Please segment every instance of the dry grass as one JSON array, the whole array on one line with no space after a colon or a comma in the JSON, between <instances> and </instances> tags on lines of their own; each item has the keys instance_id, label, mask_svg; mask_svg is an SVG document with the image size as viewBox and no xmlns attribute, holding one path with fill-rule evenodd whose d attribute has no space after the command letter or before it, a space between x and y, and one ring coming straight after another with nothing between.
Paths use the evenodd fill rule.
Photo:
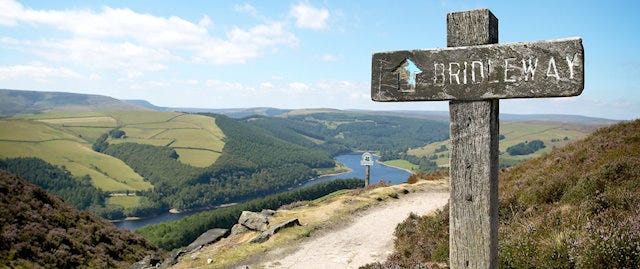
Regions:
<instances>
[{"instance_id":1,"label":"dry grass","mask_svg":"<svg viewBox=\"0 0 640 269\"><path fill-rule=\"evenodd\" d=\"M211 246L206 247L195 255L183 259L175 268L227 268L246 260L259 259L264 252L276 250L281 253L286 253L293 250L293 246L308 237L314 237L336 229L348 223L364 211L382 203L387 200L396 198L409 192L422 191L430 189L444 189L447 185L447 181L442 180L438 181L421 181L412 185L405 184L390 186L372 186L364 190L343 190L312 201L302 201L280 208L271 223L279 223L292 218L298 218L302 226L285 229L274 236L269 240L261 244L255 244L247 243L258 233L249 233L228 237ZM210 264L206 264L209 258L215 260Z\"/></svg>"}]
</instances>

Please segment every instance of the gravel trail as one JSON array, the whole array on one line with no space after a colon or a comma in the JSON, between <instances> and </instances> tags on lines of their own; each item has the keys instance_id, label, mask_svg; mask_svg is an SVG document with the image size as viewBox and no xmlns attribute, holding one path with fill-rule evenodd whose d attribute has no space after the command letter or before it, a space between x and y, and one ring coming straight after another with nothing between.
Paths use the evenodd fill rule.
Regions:
<instances>
[{"instance_id":1,"label":"gravel trail","mask_svg":"<svg viewBox=\"0 0 640 269\"><path fill-rule=\"evenodd\" d=\"M400 196L400 199L393 199L380 206L371 209L365 212L359 217L339 230L329 232L303 242L296 246L294 251L287 254L278 253L278 249L267 254L264 258L270 261L252 265L248 268L320 268L324 269L331 268L354 268L377 261L383 261L391 254L393 247L393 233L396 226L408 217L411 212L421 215L440 209L448 202L449 192L420 191Z\"/></svg>"}]
</instances>

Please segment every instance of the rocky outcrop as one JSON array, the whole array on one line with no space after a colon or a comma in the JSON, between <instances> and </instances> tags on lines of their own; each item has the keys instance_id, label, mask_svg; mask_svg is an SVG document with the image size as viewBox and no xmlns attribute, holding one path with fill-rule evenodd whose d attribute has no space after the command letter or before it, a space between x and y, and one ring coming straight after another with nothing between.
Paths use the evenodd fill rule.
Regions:
<instances>
[{"instance_id":1,"label":"rocky outcrop","mask_svg":"<svg viewBox=\"0 0 640 269\"><path fill-rule=\"evenodd\" d=\"M274 226L263 232L259 235L250 241L252 243L261 243L267 241L272 236L277 233L282 229L295 226L300 226L299 220L296 218L294 218L278 224Z\"/></svg>"},{"instance_id":2,"label":"rocky outcrop","mask_svg":"<svg viewBox=\"0 0 640 269\"><path fill-rule=\"evenodd\" d=\"M241 224L235 224L231 229L231 235L233 235L242 234L250 231L248 228Z\"/></svg>"},{"instance_id":3,"label":"rocky outcrop","mask_svg":"<svg viewBox=\"0 0 640 269\"><path fill-rule=\"evenodd\" d=\"M187 254L195 252L199 250L203 247L212 244L229 235L229 229L223 229L215 228L207 231L201 235L184 249L172 252L169 257L163 260L159 255L149 255L140 261L131 266L130 269L157 268L169 268L174 265L177 264L180 259Z\"/></svg>"},{"instance_id":4,"label":"rocky outcrop","mask_svg":"<svg viewBox=\"0 0 640 269\"><path fill-rule=\"evenodd\" d=\"M269 222L269 217L263 214L247 211L243 211L237 223L245 227L250 230L257 231L264 231L267 229Z\"/></svg>"},{"instance_id":5,"label":"rocky outcrop","mask_svg":"<svg viewBox=\"0 0 640 269\"><path fill-rule=\"evenodd\" d=\"M155 268L160 267L163 261L163 257L158 253L154 253L154 254L147 255L147 256L143 258L143 260L137 262L130 266L129 269L140 269Z\"/></svg>"},{"instance_id":6,"label":"rocky outcrop","mask_svg":"<svg viewBox=\"0 0 640 269\"><path fill-rule=\"evenodd\" d=\"M208 245L212 244L229 235L230 230L226 229L222 229L217 228L211 229L207 231L201 235L195 240L190 244L186 247L186 252L192 252L201 248Z\"/></svg>"}]
</instances>

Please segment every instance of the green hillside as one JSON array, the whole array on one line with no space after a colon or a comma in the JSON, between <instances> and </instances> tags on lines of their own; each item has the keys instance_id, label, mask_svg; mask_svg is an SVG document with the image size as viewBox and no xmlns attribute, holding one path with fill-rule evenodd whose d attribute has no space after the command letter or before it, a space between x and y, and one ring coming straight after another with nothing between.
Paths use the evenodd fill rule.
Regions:
<instances>
[{"instance_id":1,"label":"green hillside","mask_svg":"<svg viewBox=\"0 0 640 269\"><path fill-rule=\"evenodd\" d=\"M640 268L640 153L640 119L632 122L618 124L597 130L586 138L569 144L563 148L505 170L499 175L499 212L500 218L498 255L500 268ZM396 228L395 252L388 261L389 266L413 266L435 262L446 262L448 258L448 209L433 215L423 217L413 216Z\"/></svg>"},{"instance_id":2,"label":"green hillside","mask_svg":"<svg viewBox=\"0 0 640 269\"><path fill-rule=\"evenodd\" d=\"M74 175L79 177L89 175L93 184L104 191L114 192L146 190L153 187L147 182L122 161L113 157L96 152L91 149L91 143L75 132L57 124L53 124L34 120L8 119L0 119L0 158L35 157L42 159L52 164L65 167Z\"/></svg>"},{"instance_id":3,"label":"green hillside","mask_svg":"<svg viewBox=\"0 0 640 269\"><path fill-rule=\"evenodd\" d=\"M129 142L170 147L178 153L178 161L194 167L207 167L212 165L222 153L224 135L215 123L215 118L174 112L132 111L110 111L108 112L50 113L31 115L24 115L17 118L0 119L0 158L36 157L54 165L63 167L77 177L89 176L93 185L103 191L114 193L130 193L149 190L154 187L150 181L145 179L127 164L118 158L92 150L92 145L101 136L116 128L125 131L126 137L117 139L109 138L106 142L114 145ZM141 204L141 198L136 196L118 196L107 199L107 203L119 205L127 208Z\"/></svg>"},{"instance_id":4,"label":"green hillside","mask_svg":"<svg viewBox=\"0 0 640 269\"><path fill-rule=\"evenodd\" d=\"M74 114L65 113L45 114L22 116L21 118L33 120L57 125L93 144L100 136L115 128L125 131L126 137L119 139L111 139L106 142L114 144L127 142L171 147L177 151L180 157L179 161L193 166L202 167L210 166L220 156L224 142L224 133L217 127L213 118L197 115L174 112L136 111L109 111L105 112L98 112Z\"/></svg>"},{"instance_id":5,"label":"green hillside","mask_svg":"<svg viewBox=\"0 0 640 269\"><path fill-rule=\"evenodd\" d=\"M530 121L526 122L501 122L500 129L501 138L499 142L500 158L501 167L507 167L546 154L557 148L561 148L572 142L576 141L585 137L602 125L583 124L549 121ZM406 153L418 157L425 157L434 162L440 167L449 167L449 157L450 141L449 139L410 149ZM508 153L507 149L520 143L523 143L535 140L539 140L543 142L546 147L530 154L522 155L512 155ZM398 162L390 162L391 165L403 165ZM414 167L409 164L403 168L410 169Z\"/></svg>"},{"instance_id":6,"label":"green hillside","mask_svg":"<svg viewBox=\"0 0 640 269\"><path fill-rule=\"evenodd\" d=\"M412 147L417 147L447 138L449 130L447 122L407 117L376 115L330 110L297 110L289 113L283 118L268 118L262 117L249 119L247 123L259 127L276 136L291 142L308 147L316 147L334 153L359 150L370 151L383 151L387 150L404 151Z\"/></svg>"}]
</instances>

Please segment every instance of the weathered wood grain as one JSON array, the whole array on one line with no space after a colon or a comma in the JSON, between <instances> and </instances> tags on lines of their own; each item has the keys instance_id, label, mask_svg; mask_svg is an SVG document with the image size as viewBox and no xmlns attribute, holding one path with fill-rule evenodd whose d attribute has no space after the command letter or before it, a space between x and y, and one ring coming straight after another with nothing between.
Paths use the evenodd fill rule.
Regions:
<instances>
[{"instance_id":1,"label":"weathered wood grain","mask_svg":"<svg viewBox=\"0 0 640 269\"><path fill-rule=\"evenodd\" d=\"M467 45L442 49L396 51L375 53L372 59L372 100L385 102L410 101L461 100L477 100L492 99L578 96L584 88L584 55L581 37L564 39L530 42L473 46ZM408 58L420 71L411 74L403 69ZM414 81L409 85L409 75ZM464 38L470 35L457 35Z\"/></svg>"},{"instance_id":2,"label":"weathered wood grain","mask_svg":"<svg viewBox=\"0 0 640 269\"><path fill-rule=\"evenodd\" d=\"M449 106L450 112L451 161L450 166L450 192L450 268L497 268L498 218L498 169L499 99L478 101L451 101ZM494 15L486 9L447 14L447 46L461 46L494 43L498 43L498 22Z\"/></svg>"}]
</instances>

